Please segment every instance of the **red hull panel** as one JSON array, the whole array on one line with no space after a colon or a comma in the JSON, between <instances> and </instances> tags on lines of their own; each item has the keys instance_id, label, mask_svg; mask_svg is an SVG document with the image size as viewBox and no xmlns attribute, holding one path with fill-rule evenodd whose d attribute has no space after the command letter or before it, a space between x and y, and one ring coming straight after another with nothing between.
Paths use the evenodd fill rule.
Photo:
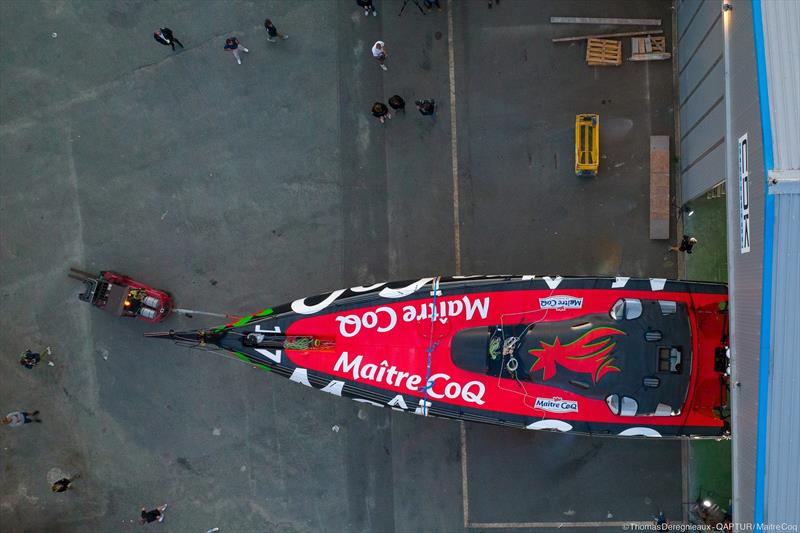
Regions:
<instances>
[{"instance_id":1,"label":"red hull panel","mask_svg":"<svg viewBox=\"0 0 800 533\"><path fill-rule=\"evenodd\" d=\"M450 351L453 334L464 329L501 324L506 325L569 320L595 313L607 313L620 297L620 290L570 290L566 296L575 300L582 299L581 308L541 308L540 299L554 298L554 291L525 291L486 292L460 296L444 296L436 300L436 319L431 321L433 298L392 303L304 318L294 322L286 333L290 335L310 335L336 339L336 353L289 350L285 353L295 365L346 380L350 380L406 395L446 402L453 405L501 413L538 416L568 421L583 420L614 424L624 423L632 425L723 426L722 422L708 409L687 409L677 416L641 416L621 417L611 412L603 399L590 399L574 392L546 385L489 376L463 370L454 364ZM686 303L690 307L715 309L725 297L683 293L626 292L626 298L667 300ZM694 335L694 353L712 352L722 333L722 320L713 325L707 317L702 335ZM719 377L702 357L695 357L691 383L719 383ZM690 313L694 332L698 332L696 316ZM696 394L687 398L687 403L700 400L701 396ZM423 385L428 382L433 383L426 392ZM431 355L428 371L428 349ZM696 387L690 386L690 396Z\"/></svg>"}]
</instances>

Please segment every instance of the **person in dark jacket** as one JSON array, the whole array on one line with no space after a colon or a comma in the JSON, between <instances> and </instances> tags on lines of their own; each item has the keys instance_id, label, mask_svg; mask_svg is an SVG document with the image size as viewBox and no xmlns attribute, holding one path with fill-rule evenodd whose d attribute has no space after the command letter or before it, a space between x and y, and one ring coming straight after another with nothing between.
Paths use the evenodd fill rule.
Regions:
<instances>
[{"instance_id":1,"label":"person in dark jacket","mask_svg":"<svg viewBox=\"0 0 800 533\"><path fill-rule=\"evenodd\" d=\"M182 48L184 48L184 46L178 39L174 37L172 30L168 28L161 28L154 33L154 39L158 42L163 45L168 45L172 47L173 51L175 50L175 42Z\"/></svg>"},{"instance_id":2,"label":"person in dark jacket","mask_svg":"<svg viewBox=\"0 0 800 533\"><path fill-rule=\"evenodd\" d=\"M356 0L357 4L364 9L364 16L368 16L371 12L373 16L377 16L377 11L373 4L373 0Z\"/></svg>"},{"instance_id":3,"label":"person in dark jacket","mask_svg":"<svg viewBox=\"0 0 800 533\"><path fill-rule=\"evenodd\" d=\"M436 107L434 99L427 99L425 100L419 100L415 101L415 104L420 113L424 116L434 116Z\"/></svg>"},{"instance_id":4,"label":"person in dark jacket","mask_svg":"<svg viewBox=\"0 0 800 533\"><path fill-rule=\"evenodd\" d=\"M266 19L264 23L265 30L267 31L268 36L267 40L270 42L277 42L276 36L284 40L288 38L288 35L285 35L279 32L275 26L270 19Z\"/></svg>"},{"instance_id":5,"label":"person in dark jacket","mask_svg":"<svg viewBox=\"0 0 800 533\"><path fill-rule=\"evenodd\" d=\"M72 482L80 476L80 474L76 474L70 478L65 477L58 480L52 484L51 488L53 492L64 492L68 490L71 486Z\"/></svg>"},{"instance_id":6,"label":"person in dark jacket","mask_svg":"<svg viewBox=\"0 0 800 533\"><path fill-rule=\"evenodd\" d=\"M168 506L165 504L154 509L148 511L143 506L141 509L141 514L140 523L144 524L156 521L162 522L164 519L164 511Z\"/></svg>"},{"instance_id":7,"label":"person in dark jacket","mask_svg":"<svg viewBox=\"0 0 800 533\"><path fill-rule=\"evenodd\" d=\"M699 241L695 237L691 237L688 235L683 235L682 240L679 245L670 247L669 251L684 252L688 254L692 254L694 245Z\"/></svg>"},{"instance_id":8,"label":"person in dark jacket","mask_svg":"<svg viewBox=\"0 0 800 533\"><path fill-rule=\"evenodd\" d=\"M384 123L387 118L391 120L392 116L387 106L380 102L375 102L372 107L372 115L379 119L381 123Z\"/></svg>"},{"instance_id":9,"label":"person in dark jacket","mask_svg":"<svg viewBox=\"0 0 800 533\"><path fill-rule=\"evenodd\" d=\"M405 102L403 98L396 94L389 98L388 103L391 108L397 112L405 112Z\"/></svg>"},{"instance_id":10,"label":"person in dark jacket","mask_svg":"<svg viewBox=\"0 0 800 533\"><path fill-rule=\"evenodd\" d=\"M40 353L30 351L32 350L27 349L21 356L20 361L20 365L21 365L28 369L32 369L37 366L41 359Z\"/></svg>"}]
</instances>

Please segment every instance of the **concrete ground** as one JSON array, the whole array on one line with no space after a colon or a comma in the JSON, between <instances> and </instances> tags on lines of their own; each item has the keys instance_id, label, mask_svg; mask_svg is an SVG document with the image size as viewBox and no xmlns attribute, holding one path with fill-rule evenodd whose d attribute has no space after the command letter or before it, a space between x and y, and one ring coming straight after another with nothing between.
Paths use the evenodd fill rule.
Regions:
<instances>
[{"instance_id":1,"label":"concrete ground","mask_svg":"<svg viewBox=\"0 0 800 533\"><path fill-rule=\"evenodd\" d=\"M550 44L550 37L587 33L587 27L549 25L549 15L661 18L670 36L670 2L503 0L490 11L484 1L464 1L423 16L411 1L400 18L401 1L375 1L381 16L365 18L352 1L256 2L119 0L87 3L19 1L0 2L0 270L0 411L41 409L44 423L1 429L0 530L17 532L134 531L139 507L170 504L161 531L201 532L217 525L224 532L545 530L574 529L618 530L621 521L647 520L661 508L672 518L681 515L681 453L679 442L628 441L535 433L416 417L332 398L234 361L141 337L152 326L115 318L76 301L80 285L66 277L68 267L117 270L173 292L180 307L237 314L340 287L433 274L503 273L676 276L676 267L663 242L648 240L648 136L673 132L670 62L591 68L584 65L582 45ZM600 112L602 163L596 180L575 179L572 168L574 114ZM381 125L368 114L371 104L397 93L407 99L408 113ZM51 361L29 371L16 364L19 351L51 346ZM150 37L158 25L169 25L187 48L173 52ZM249 50L240 66L221 48L227 35L236 35ZM388 72L379 70L369 48L380 37L389 46ZM411 103L429 96L439 102L436 118L419 117ZM56 477L80 472L72 491L55 495L48 486ZM266 43L262 22L268 15L289 40ZM165 328L203 327L220 321L171 317Z\"/></svg>"}]
</instances>

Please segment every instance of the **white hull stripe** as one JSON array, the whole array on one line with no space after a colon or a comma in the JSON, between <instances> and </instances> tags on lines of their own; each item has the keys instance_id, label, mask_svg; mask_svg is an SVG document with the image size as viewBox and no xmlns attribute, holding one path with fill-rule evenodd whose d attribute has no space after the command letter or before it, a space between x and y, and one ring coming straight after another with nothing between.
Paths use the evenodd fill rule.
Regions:
<instances>
[{"instance_id":1,"label":"white hull stripe","mask_svg":"<svg viewBox=\"0 0 800 533\"><path fill-rule=\"evenodd\" d=\"M268 350L259 348L255 348L255 351L267 358L279 364L281 363L281 357L282 351L277 349L274 353Z\"/></svg>"},{"instance_id":2,"label":"white hull stripe","mask_svg":"<svg viewBox=\"0 0 800 533\"><path fill-rule=\"evenodd\" d=\"M289 379L292 381L299 383L306 386L311 387L310 381L309 383L308 378L307 370L303 368L295 368L292 374Z\"/></svg>"},{"instance_id":3,"label":"white hull stripe","mask_svg":"<svg viewBox=\"0 0 800 533\"><path fill-rule=\"evenodd\" d=\"M554 278L548 277L550 276L546 276L542 278L547 284L550 289L554 289L558 287L560 284L563 278L561 276L557 276Z\"/></svg>"},{"instance_id":4,"label":"white hull stripe","mask_svg":"<svg viewBox=\"0 0 800 533\"><path fill-rule=\"evenodd\" d=\"M434 279L435 278L430 277L428 278L423 278L405 287L395 289L386 287L380 291L379 295L385 298L401 298L409 295L415 292Z\"/></svg>"},{"instance_id":5,"label":"white hull stripe","mask_svg":"<svg viewBox=\"0 0 800 533\"><path fill-rule=\"evenodd\" d=\"M566 422L559 420L549 419L542 420L529 424L525 429L540 430L557 430L563 432L567 432L572 430L573 426Z\"/></svg>"},{"instance_id":6,"label":"white hull stripe","mask_svg":"<svg viewBox=\"0 0 800 533\"><path fill-rule=\"evenodd\" d=\"M341 396L343 387L344 386L344 382L336 380L333 380L320 390L337 396Z\"/></svg>"},{"instance_id":7,"label":"white hull stripe","mask_svg":"<svg viewBox=\"0 0 800 533\"><path fill-rule=\"evenodd\" d=\"M323 301L311 306L305 305L305 299L296 300L290 305L293 311L299 314L313 314L326 308L345 292L345 289L340 289L331 293Z\"/></svg>"},{"instance_id":8,"label":"white hull stripe","mask_svg":"<svg viewBox=\"0 0 800 533\"><path fill-rule=\"evenodd\" d=\"M625 277L617 276L615 281L613 282L612 283L612 288L624 288L630 279L630 277Z\"/></svg>"},{"instance_id":9,"label":"white hull stripe","mask_svg":"<svg viewBox=\"0 0 800 533\"><path fill-rule=\"evenodd\" d=\"M657 437L663 436L657 431L651 428L643 427L633 427L625 430L619 433L620 436L634 436Z\"/></svg>"}]
</instances>

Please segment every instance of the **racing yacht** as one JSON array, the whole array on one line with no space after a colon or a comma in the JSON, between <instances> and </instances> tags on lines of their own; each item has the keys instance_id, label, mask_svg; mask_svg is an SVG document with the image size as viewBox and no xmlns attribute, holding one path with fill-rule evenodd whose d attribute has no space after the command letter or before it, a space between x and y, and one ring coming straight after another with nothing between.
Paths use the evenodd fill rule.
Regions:
<instances>
[{"instance_id":1,"label":"racing yacht","mask_svg":"<svg viewBox=\"0 0 800 533\"><path fill-rule=\"evenodd\" d=\"M500 275L441 277L351 287L265 309L222 326L192 331L152 333L146 335L221 350L307 387L380 407L414 413L530 429L628 437L727 437L728 329L727 286L719 284L659 279L518 276Z\"/></svg>"}]
</instances>

